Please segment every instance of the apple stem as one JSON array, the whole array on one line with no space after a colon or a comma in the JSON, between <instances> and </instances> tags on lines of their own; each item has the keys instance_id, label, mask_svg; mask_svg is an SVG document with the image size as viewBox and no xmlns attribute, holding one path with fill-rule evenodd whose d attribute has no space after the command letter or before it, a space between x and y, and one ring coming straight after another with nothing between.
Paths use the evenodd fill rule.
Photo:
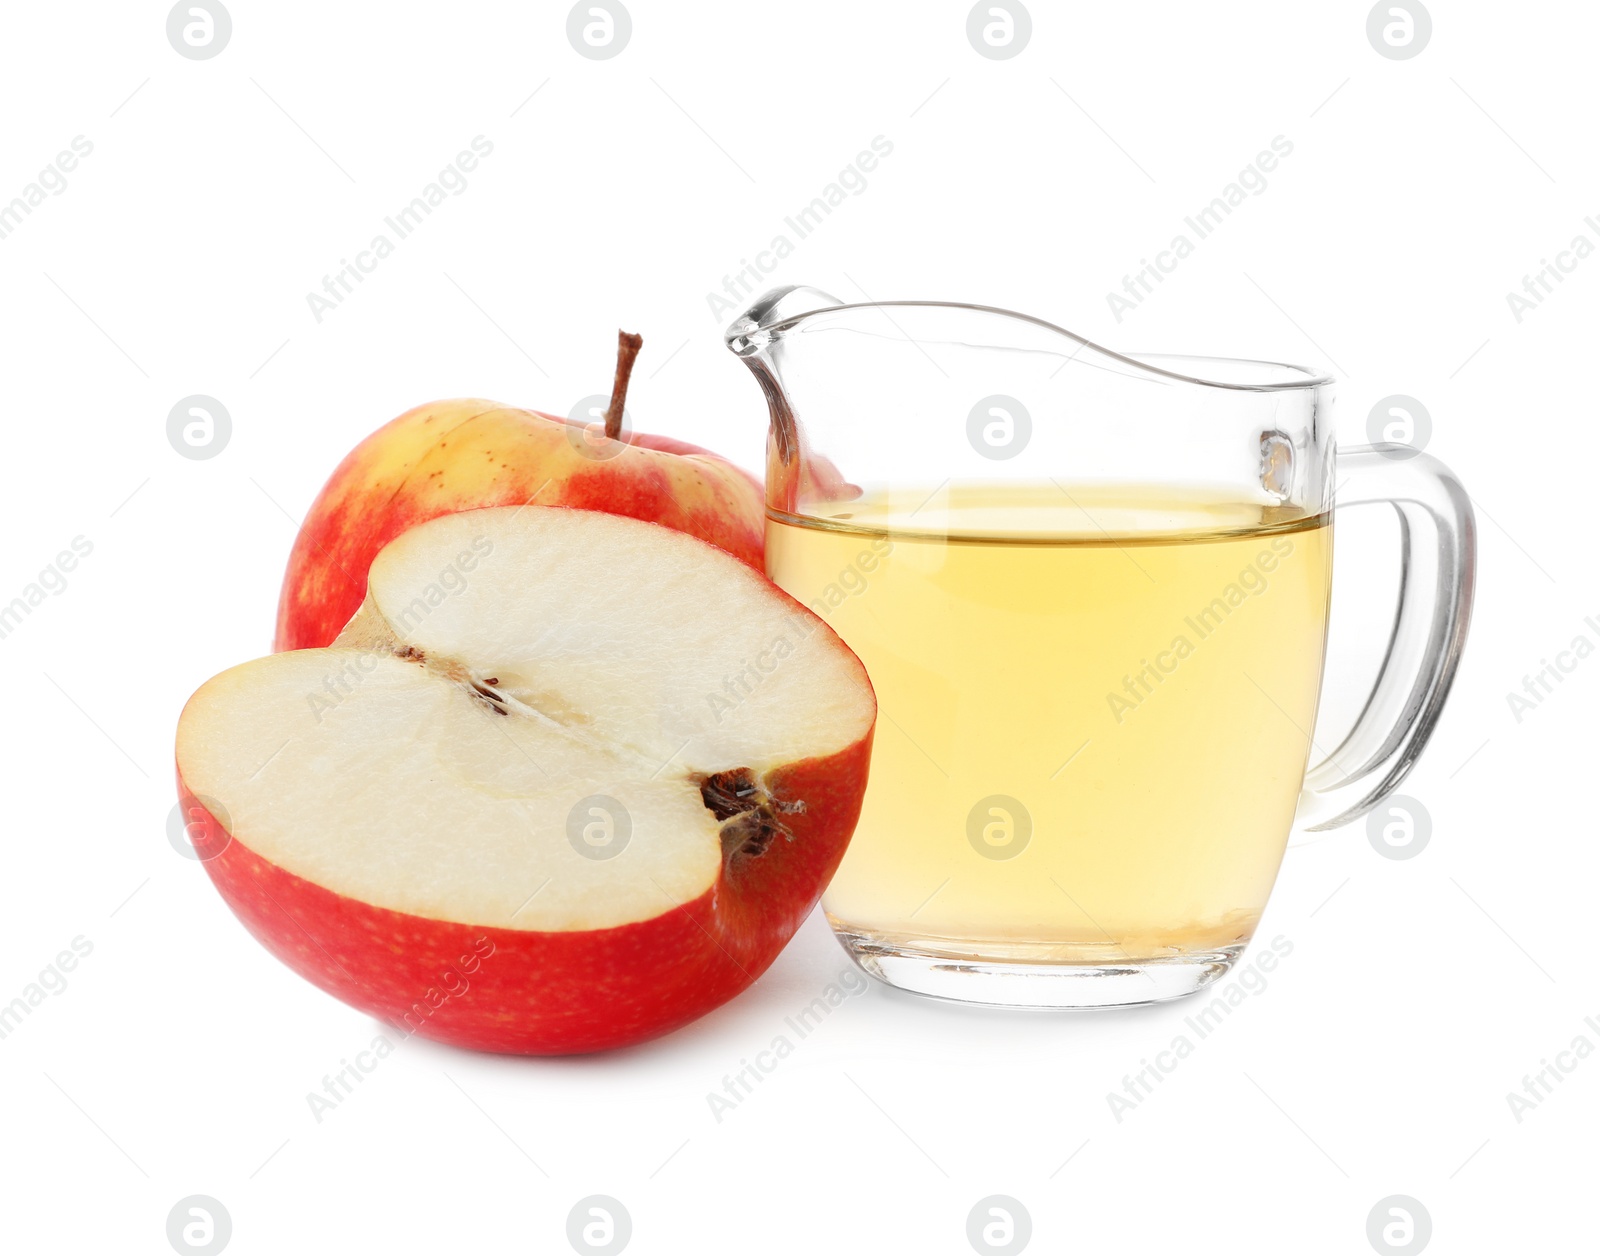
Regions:
<instances>
[{"instance_id":1,"label":"apple stem","mask_svg":"<svg viewBox=\"0 0 1600 1256\"><path fill-rule=\"evenodd\" d=\"M611 399L604 416L605 434L608 439L620 439L625 398L634 363L642 345L642 336L619 330L617 360Z\"/></svg>"}]
</instances>

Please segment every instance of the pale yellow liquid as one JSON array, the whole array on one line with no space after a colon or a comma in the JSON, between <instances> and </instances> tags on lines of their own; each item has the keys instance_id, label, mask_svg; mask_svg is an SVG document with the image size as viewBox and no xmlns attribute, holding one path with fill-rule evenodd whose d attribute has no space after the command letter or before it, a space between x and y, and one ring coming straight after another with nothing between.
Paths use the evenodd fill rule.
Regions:
<instances>
[{"instance_id":1,"label":"pale yellow liquid","mask_svg":"<svg viewBox=\"0 0 1600 1256\"><path fill-rule=\"evenodd\" d=\"M1330 582L1331 532L1327 517L1171 490L1045 485L895 492L817 508L825 517L803 519L769 512L765 554L772 579L828 621L864 662L881 705L862 820L823 904L837 928L947 953L1095 964L1206 952L1248 941L1266 901L1285 847L1307 760L1322 670Z\"/></svg>"}]
</instances>

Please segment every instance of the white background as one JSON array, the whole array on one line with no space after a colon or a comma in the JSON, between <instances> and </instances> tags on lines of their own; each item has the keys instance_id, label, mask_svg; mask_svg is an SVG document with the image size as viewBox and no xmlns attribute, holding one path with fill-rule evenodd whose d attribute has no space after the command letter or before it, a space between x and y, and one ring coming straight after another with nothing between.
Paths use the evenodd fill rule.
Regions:
<instances>
[{"instance_id":1,"label":"white background","mask_svg":"<svg viewBox=\"0 0 1600 1256\"><path fill-rule=\"evenodd\" d=\"M161 1254L174 1201L203 1192L233 1216L232 1252L561 1252L571 1205L596 1192L620 1199L633 1217L632 1252L967 1252L966 1214L990 1193L1022 1201L1039 1251L1367 1252L1367 1212L1391 1193L1423 1201L1439 1252L1578 1249L1588 1229L1600 1060L1586 1059L1519 1123L1505 1098L1600 1015L1592 977L1594 659L1518 722L1505 697L1581 633L1600 643L1591 486L1599 453L1592 375L1600 260L1587 260L1519 324L1505 297L1600 214L1592 60L1600 12L1587 5L1434 4L1432 42L1413 60L1385 59L1368 43L1364 3L1034 4L1031 43L1013 60L983 59L967 41L965 3L632 6L633 39L614 60L585 60L566 41L563 3L325 4L231 0L232 42L211 61L178 56L160 4L7 5L0 22L0 203L17 194L79 134L94 152L0 244L5 538L0 603L20 593L75 535L94 552L0 645L10 808L0 889L0 1004L18 995L80 934L94 951L0 1046L5 1249ZM705 1098L848 965L818 916L746 996L667 1040L599 1058L482 1058L412 1040L318 1124L306 1100L378 1027L305 983L260 949L166 836L173 724L185 696L214 671L268 649L280 575L298 522L334 463L367 431L421 400L475 394L556 411L608 386L618 324L646 335L631 407L640 430L667 431L759 467L766 416L751 378L723 347L707 297L879 134L894 153L771 277L842 297L974 299L1044 315L1114 348L1273 357L1334 368L1342 438L1361 443L1373 401L1405 392L1430 409L1434 452L1463 476L1480 511L1482 575L1467 659L1432 747L1404 788L1432 814L1432 844L1407 862L1381 858L1358 828L1290 853L1259 936L1294 946L1269 981L1119 1123L1105 1097L1184 1030L1185 1005L1083 1015L984 1013L873 989L848 1000L720 1124ZM478 134L495 144L469 183L319 325L305 297ZM1293 156L1136 311L1117 322L1105 296L1280 134ZM172 403L195 392L220 398L234 418L231 444L207 462L180 459L164 434ZM1337 596L1353 605L1378 594L1344 553Z\"/></svg>"}]
</instances>

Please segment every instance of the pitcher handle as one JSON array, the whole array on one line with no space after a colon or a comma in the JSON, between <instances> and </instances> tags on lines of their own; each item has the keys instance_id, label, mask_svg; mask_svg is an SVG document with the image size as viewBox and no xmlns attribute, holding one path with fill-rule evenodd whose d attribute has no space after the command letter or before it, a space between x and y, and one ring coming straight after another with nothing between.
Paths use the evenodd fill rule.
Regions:
<instances>
[{"instance_id":1,"label":"pitcher handle","mask_svg":"<svg viewBox=\"0 0 1600 1256\"><path fill-rule=\"evenodd\" d=\"M1336 508L1384 503L1394 506L1400 522L1401 572L1398 606L1389 644L1372 692L1345 740L1307 773L1296 816L1297 823L1310 832L1328 831L1361 817L1387 797L1408 774L1435 727L1456 674L1470 619L1476 573L1476 526L1471 500L1458 479L1439 460L1405 446L1388 444L1338 449L1336 456Z\"/></svg>"}]
</instances>

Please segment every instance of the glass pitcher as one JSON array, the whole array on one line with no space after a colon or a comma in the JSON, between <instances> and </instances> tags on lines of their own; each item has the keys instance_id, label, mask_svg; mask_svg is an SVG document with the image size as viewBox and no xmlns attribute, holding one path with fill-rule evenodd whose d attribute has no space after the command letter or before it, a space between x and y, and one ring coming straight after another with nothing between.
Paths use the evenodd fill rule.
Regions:
<instances>
[{"instance_id":1,"label":"glass pitcher","mask_svg":"<svg viewBox=\"0 0 1600 1256\"><path fill-rule=\"evenodd\" d=\"M766 564L770 578L829 622L866 664L880 707L865 805L850 847L822 902L835 934L863 970L896 987L966 1002L1083 1008L1149 1002L1193 993L1223 975L1250 943L1296 821L1313 831L1347 824L1376 806L1407 775L1436 723L1456 670L1470 617L1476 542L1469 497L1438 461L1403 444L1335 449L1331 378L1281 363L1113 353L1040 319L996 308L939 302L842 303L812 288L781 288L764 295L727 330L726 343L756 375L768 405ZM1403 561L1399 610L1377 683L1350 734L1332 749L1313 745L1328 622L1335 507L1383 502L1400 512Z\"/></svg>"}]
</instances>

